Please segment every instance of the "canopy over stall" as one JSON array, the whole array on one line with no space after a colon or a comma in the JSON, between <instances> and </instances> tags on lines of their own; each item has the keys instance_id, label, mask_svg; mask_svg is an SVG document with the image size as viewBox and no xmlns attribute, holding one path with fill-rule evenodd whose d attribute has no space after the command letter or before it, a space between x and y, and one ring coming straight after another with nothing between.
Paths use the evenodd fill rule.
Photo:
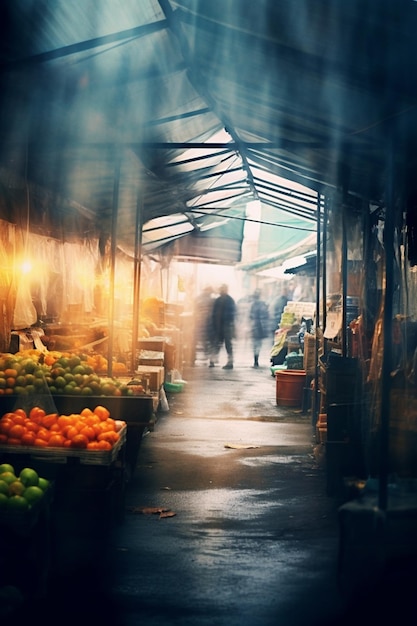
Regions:
<instances>
[{"instance_id":1,"label":"canopy over stall","mask_svg":"<svg viewBox=\"0 0 417 626\"><path fill-rule=\"evenodd\" d=\"M291 194L278 196L277 175L324 194L343 186L353 205L362 196L377 204L383 202L388 137L406 185L414 168L417 139L414 86L409 77L415 75L414 34L417 24L417 7L415 1L355 0L350 2L302 0L213 1L185 0L102 0L99 8L94 0L28 2L5 0L1 6L0 75L0 164L7 177L5 194L18 202L12 182L20 177L32 184L31 226L64 234L81 228L71 217L75 210L105 237L110 231L115 172L120 164L120 191L116 240L131 245L139 195L145 231L144 250L155 248L190 232L200 232L216 215L219 223L253 199L314 223L316 208L295 206ZM149 221L170 216L175 227L170 232L146 226ZM53 211L44 194L54 194Z\"/></svg>"}]
</instances>

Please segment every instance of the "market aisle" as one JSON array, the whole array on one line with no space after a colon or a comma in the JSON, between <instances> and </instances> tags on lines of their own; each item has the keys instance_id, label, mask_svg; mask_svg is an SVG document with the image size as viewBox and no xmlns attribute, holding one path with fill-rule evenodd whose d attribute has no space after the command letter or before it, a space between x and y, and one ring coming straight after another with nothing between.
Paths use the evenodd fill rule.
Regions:
<instances>
[{"instance_id":1,"label":"market aisle","mask_svg":"<svg viewBox=\"0 0 417 626\"><path fill-rule=\"evenodd\" d=\"M145 623L152 626L185 625L271 626L277 624L321 624L342 609L336 583L338 535L336 503L325 495L324 472L314 458L311 417L297 409L285 409L275 406L275 383L266 364L258 370L252 370L250 361L241 359L233 370L225 372L221 367L210 369L203 362L182 372L187 384L184 392L168 398L171 410L160 415L154 430L143 439L136 472L127 489L127 510L124 524L115 531L112 564L112 596L121 625L130 626ZM159 508L174 516L160 519L158 514L143 514L143 507Z\"/></svg>"}]
</instances>

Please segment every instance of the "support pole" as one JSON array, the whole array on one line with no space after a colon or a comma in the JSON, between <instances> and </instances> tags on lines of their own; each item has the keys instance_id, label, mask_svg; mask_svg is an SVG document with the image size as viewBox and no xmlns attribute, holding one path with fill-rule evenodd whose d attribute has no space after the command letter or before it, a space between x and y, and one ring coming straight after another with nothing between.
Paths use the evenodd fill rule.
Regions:
<instances>
[{"instance_id":1,"label":"support pole","mask_svg":"<svg viewBox=\"0 0 417 626\"><path fill-rule=\"evenodd\" d=\"M316 231L317 235L316 244L317 249L316 258L316 310L315 315L316 319L315 326L315 348L314 361L315 365L314 374L314 397L315 399L313 405L314 409L312 415L313 428L317 423L319 413L318 406L319 367L318 362L318 329L320 326L320 289L321 267L321 197L320 191L317 195L317 222Z\"/></svg>"},{"instance_id":2,"label":"support pole","mask_svg":"<svg viewBox=\"0 0 417 626\"><path fill-rule=\"evenodd\" d=\"M110 278L109 316L109 327L108 350L108 354L107 358L108 362L107 374L110 378L113 373L113 367L112 363L113 357L114 340L115 292L115 270L116 254L117 232L117 224L119 200L120 175L121 165L121 157L117 155L114 174L113 197L112 217L111 240L111 255Z\"/></svg>"},{"instance_id":3,"label":"support pole","mask_svg":"<svg viewBox=\"0 0 417 626\"><path fill-rule=\"evenodd\" d=\"M347 251L348 247L347 242L347 237L346 214L347 208L345 203L342 199L342 356L347 357L348 350L347 349L347 313L346 309L347 303L348 275L348 256Z\"/></svg>"},{"instance_id":4,"label":"support pole","mask_svg":"<svg viewBox=\"0 0 417 626\"><path fill-rule=\"evenodd\" d=\"M394 177L393 149L390 144L388 158L387 193L386 214L384 228L385 268L385 282L383 324L383 356L381 382L381 396L379 470L379 487L378 502L380 510L387 510L387 495L389 460L389 434L391 383L392 361L392 334L393 326L392 321L393 309L394 275L394 230L395 226Z\"/></svg>"},{"instance_id":5,"label":"support pole","mask_svg":"<svg viewBox=\"0 0 417 626\"><path fill-rule=\"evenodd\" d=\"M130 369L132 373L136 371L136 357L138 345L138 329L140 309L140 294L141 272L142 244L143 212L143 206L142 202L139 198L137 204L135 227L134 265L133 305L132 320L132 345Z\"/></svg>"}]
</instances>

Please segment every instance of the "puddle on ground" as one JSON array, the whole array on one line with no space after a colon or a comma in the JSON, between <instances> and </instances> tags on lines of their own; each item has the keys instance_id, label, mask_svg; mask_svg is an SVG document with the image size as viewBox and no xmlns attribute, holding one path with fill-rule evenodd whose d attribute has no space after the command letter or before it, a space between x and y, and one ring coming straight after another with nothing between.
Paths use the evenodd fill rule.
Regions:
<instances>
[{"instance_id":1,"label":"puddle on ground","mask_svg":"<svg viewBox=\"0 0 417 626\"><path fill-rule=\"evenodd\" d=\"M245 465L253 467L256 467L268 464L290 464L294 463L301 464L305 458L297 455L263 455L265 456L249 457L240 459L240 462Z\"/></svg>"}]
</instances>

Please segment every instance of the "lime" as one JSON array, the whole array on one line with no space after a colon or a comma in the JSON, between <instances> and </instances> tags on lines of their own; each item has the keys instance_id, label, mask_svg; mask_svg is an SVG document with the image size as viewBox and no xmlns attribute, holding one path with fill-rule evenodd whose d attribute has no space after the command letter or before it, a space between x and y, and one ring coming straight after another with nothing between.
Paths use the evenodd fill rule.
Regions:
<instances>
[{"instance_id":1,"label":"lime","mask_svg":"<svg viewBox=\"0 0 417 626\"><path fill-rule=\"evenodd\" d=\"M12 495L22 495L24 491L26 488L24 484L19 480L16 480L9 485L9 494Z\"/></svg>"},{"instance_id":2,"label":"lime","mask_svg":"<svg viewBox=\"0 0 417 626\"><path fill-rule=\"evenodd\" d=\"M10 497L9 496L7 506L9 510L15 510L24 511L28 510L29 506L29 504L28 500L24 497L20 495L14 495Z\"/></svg>"},{"instance_id":3,"label":"lime","mask_svg":"<svg viewBox=\"0 0 417 626\"><path fill-rule=\"evenodd\" d=\"M8 504L9 498L6 494L0 493L0 511L5 509L6 508Z\"/></svg>"},{"instance_id":4,"label":"lime","mask_svg":"<svg viewBox=\"0 0 417 626\"><path fill-rule=\"evenodd\" d=\"M32 468L26 467L20 471L19 478L25 487L34 486L38 485L39 479L38 473Z\"/></svg>"},{"instance_id":5,"label":"lime","mask_svg":"<svg viewBox=\"0 0 417 626\"><path fill-rule=\"evenodd\" d=\"M11 472L12 474L16 474L15 473L14 467L11 464L7 463L3 463L1 464L0 465L0 474L4 472Z\"/></svg>"},{"instance_id":6,"label":"lime","mask_svg":"<svg viewBox=\"0 0 417 626\"><path fill-rule=\"evenodd\" d=\"M0 479L0 494L5 495L8 497L9 493L9 487L8 483Z\"/></svg>"},{"instance_id":7,"label":"lime","mask_svg":"<svg viewBox=\"0 0 417 626\"><path fill-rule=\"evenodd\" d=\"M49 487L50 483L47 479L43 477L39 477L39 481L38 485L44 492Z\"/></svg>"},{"instance_id":8,"label":"lime","mask_svg":"<svg viewBox=\"0 0 417 626\"><path fill-rule=\"evenodd\" d=\"M57 376L55 380L55 386L58 388L64 388L66 384L66 380L65 380L64 376Z\"/></svg>"},{"instance_id":9,"label":"lime","mask_svg":"<svg viewBox=\"0 0 417 626\"><path fill-rule=\"evenodd\" d=\"M13 482L17 480L17 476L13 473L9 471L7 472L3 472L1 475L1 480L5 482L9 485Z\"/></svg>"},{"instance_id":10,"label":"lime","mask_svg":"<svg viewBox=\"0 0 417 626\"><path fill-rule=\"evenodd\" d=\"M69 358L69 365L71 368L75 368L79 366L80 366L81 360L79 356L75 355L74 355Z\"/></svg>"},{"instance_id":11,"label":"lime","mask_svg":"<svg viewBox=\"0 0 417 626\"><path fill-rule=\"evenodd\" d=\"M77 386L81 386L84 382L84 375L79 373L74 375L74 380L77 385Z\"/></svg>"},{"instance_id":12,"label":"lime","mask_svg":"<svg viewBox=\"0 0 417 626\"><path fill-rule=\"evenodd\" d=\"M33 359L29 359L24 362L24 366L26 373L31 374L33 374L35 371L37 367L37 365Z\"/></svg>"},{"instance_id":13,"label":"lime","mask_svg":"<svg viewBox=\"0 0 417 626\"><path fill-rule=\"evenodd\" d=\"M25 489L25 490L22 497L31 505L37 502L43 497L44 493L42 489L38 486L30 486Z\"/></svg>"},{"instance_id":14,"label":"lime","mask_svg":"<svg viewBox=\"0 0 417 626\"><path fill-rule=\"evenodd\" d=\"M28 391L28 387L18 385L14 387L14 393L18 395L27 395Z\"/></svg>"}]
</instances>

